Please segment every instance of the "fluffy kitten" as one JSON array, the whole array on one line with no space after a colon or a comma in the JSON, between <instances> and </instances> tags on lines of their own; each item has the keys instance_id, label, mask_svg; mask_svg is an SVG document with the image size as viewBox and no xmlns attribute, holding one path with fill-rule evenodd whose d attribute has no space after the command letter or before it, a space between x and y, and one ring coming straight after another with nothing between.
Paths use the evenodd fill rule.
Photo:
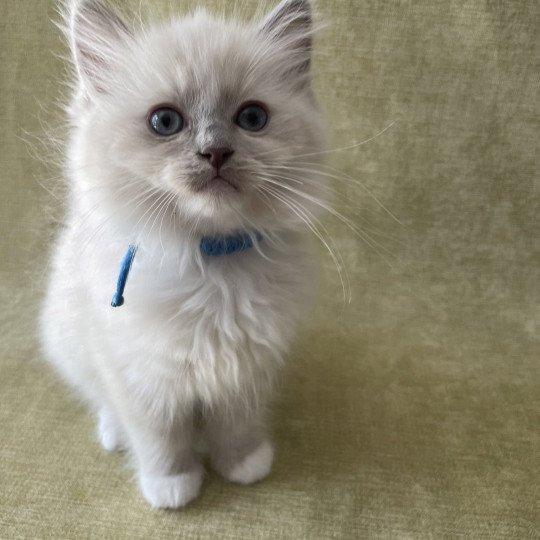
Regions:
<instances>
[{"instance_id":1,"label":"fluffy kitten","mask_svg":"<svg viewBox=\"0 0 540 540\"><path fill-rule=\"evenodd\" d=\"M318 174L323 129L310 86L311 9L309 0L285 0L261 22L249 24L217 19L200 10L185 18L134 29L99 0L79 0L67 5L66 26L77 76L68 113L71 127L66 169L69 182L67 221L56 243L49 287L41 318L41 337L46 356L67 382L73 385L99 418L99 439L106 450L127 449L134 455L141 491L152 507L182 507L199 494L204 470L193 448L194 436L204 435L213 468L230 481L246 484L262 479L270 472L274 452L265 425L265 409L276 372L291 340L310 291L310 255L304 222L314 220L312 201L321 196L321 180ZM138 245L122 307L110 307L121 259L130 244ZM216 241L237 234L247 235L252 248L212 257L201 250L201 238Z\"/></svg>"}]
</instances>

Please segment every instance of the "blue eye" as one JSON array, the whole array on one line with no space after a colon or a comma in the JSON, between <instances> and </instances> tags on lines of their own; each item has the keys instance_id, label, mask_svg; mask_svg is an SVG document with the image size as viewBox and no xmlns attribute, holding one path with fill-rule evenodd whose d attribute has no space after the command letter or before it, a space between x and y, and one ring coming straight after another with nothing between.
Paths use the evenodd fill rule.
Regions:
<instances>
[{"instance_id":1,"label":"blue eye","mask_svg":"<svg viewBox=\"0 0 540 540\"><path fill-rule=\"evenodd\" d=\"M184 121L180 113L174 109L169 107L162 107L153 111L148 118L149 125L152 130L159 135L164 136L171 136L181 131L184 126Z\"/></svg>"},{"instance_id":2,"label":"blue eye","mask_svg":"<svg viewBox=\"0 0 540 540\"><path fill-rule=\"evenodd\" d=\"M245 130L255 132L260 131L268 124L268 114L264 108L257 104L249 104L241 108L237 114L235 122L240 127Z\"/></svg>"}]
</instances>

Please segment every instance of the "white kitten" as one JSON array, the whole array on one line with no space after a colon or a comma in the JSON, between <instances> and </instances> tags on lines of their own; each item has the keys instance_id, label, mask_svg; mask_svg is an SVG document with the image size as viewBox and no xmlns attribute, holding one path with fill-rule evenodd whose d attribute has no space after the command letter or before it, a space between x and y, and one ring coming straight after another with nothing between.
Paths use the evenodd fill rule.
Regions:
<instances>
[{"instance_id":1,"label":"white kitten","mask_svg":"<svg viewBox=\"0 0 540 540\"><path fill-rule=\"evenodd\" d=\"M201 10L186 18L143 28L131 28L99 0L72 1L67 10L67 31L78 76L69 112L71 130L67 166L69 197L66 224L56 244L48 292L41 318L42 343L47 357L98 415L100 443L108 450L127 448L134 456L143 495L153 507L181 507L198 495L204 470L193 448L193 439L200 431L207 440L212 466L228 480L248 484L268 475L274 454L266 431L264 414L275 373L291 340L310 291L310 256L304 222L315 220L313 199L321 197L321 180L318 174L323 129L310 87L311 12L309 0L285 0L260 23L248 24L214 19ZM121 261L129 245L138 246L121 307L110 307ZM217 247L218 253L208 254L208 246Z\"/></svg>"}]
</instances>

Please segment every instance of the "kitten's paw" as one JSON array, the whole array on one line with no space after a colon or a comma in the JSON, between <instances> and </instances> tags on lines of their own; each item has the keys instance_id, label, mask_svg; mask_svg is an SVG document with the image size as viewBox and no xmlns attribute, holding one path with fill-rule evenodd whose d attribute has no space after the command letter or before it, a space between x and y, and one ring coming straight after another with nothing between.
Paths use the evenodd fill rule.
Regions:
<instances>
[{"instance_id":1,"label":"kitten's paw","mask_svg":"<svg viewBox=\"0 0 540 540\"><path fill-rule=\"evenodd\" d=\"M272 466L274 453L272 445L267 441L263 441L258 447L226 471L217 469L224 477L230 481L246 485L260 480L266 477L270 472Z\"/></svg>"},{"instance_id":2,"label":"kitten's paw","mask_svg":"<svg viewBox=\"0 0 540 540\"><path fill-rule=\"evenodd\" d=\"M112 414L109 411L103 410L99 412L98 435L101 445L106 451L111 452L125 450L125 444L122 438L121 430Z\"/></svg>"},{"instance_id":3,"label":"kitten's paw","mask_svg":"<svg viewBox=\"0 0 540 540\"><path fill-rule=\"evenodd\" d=\"M167 508L171 509L183 507L198 496L203 478L203 467L199 465L196 469L177 475L159 477L150 475L142 475L140 479L140 484L142 492L146 500L152 507L159 508Z\"/></svg>"}]
</instances>

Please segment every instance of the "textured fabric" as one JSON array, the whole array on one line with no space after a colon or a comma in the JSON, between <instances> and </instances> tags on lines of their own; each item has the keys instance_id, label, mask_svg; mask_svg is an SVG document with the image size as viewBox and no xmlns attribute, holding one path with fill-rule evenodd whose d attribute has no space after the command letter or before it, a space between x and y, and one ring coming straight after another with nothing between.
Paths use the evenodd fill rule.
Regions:
<instances>
[{"instance_id":1,"label":"textured fabric","mask_svg":"<svg viewBox=\"0 0 540 540\"><path fill-rule=\"evenodd\" d=\"M344 301L340 279L330 256L320 249L322 276L317 305L291 356L273 421L278 457L269 479L252 487L232 486L208 472L201 498L181 512L151 511L139 494L122 457L105 455L96 441L94 421L40 360L33 324L45 282L47 248L54 229L54 216L62 213L57 184L47 179L59 172L37 158L54 159L54 137L62 135L61 113L55 103L62 89L64 48L52 23L54 4L48 0L1 0L0 5L0 224L0 276L2 335L0 346L0 538L456 538L539 538L539 392L540 386L538 328L539 274L538 215L539 39L540 3L536 0L489 1L485 0L320 0L321 21L329 23L318 39L315 63L317 94L331 126L329 137L333 148L350 147L328 155L336 176L336 206L356 232L335 218L325 223L343 258L344 282L351 282L352 302ZM42 142L45 124L52 134Z\"/></svg>"}]
</instances>

